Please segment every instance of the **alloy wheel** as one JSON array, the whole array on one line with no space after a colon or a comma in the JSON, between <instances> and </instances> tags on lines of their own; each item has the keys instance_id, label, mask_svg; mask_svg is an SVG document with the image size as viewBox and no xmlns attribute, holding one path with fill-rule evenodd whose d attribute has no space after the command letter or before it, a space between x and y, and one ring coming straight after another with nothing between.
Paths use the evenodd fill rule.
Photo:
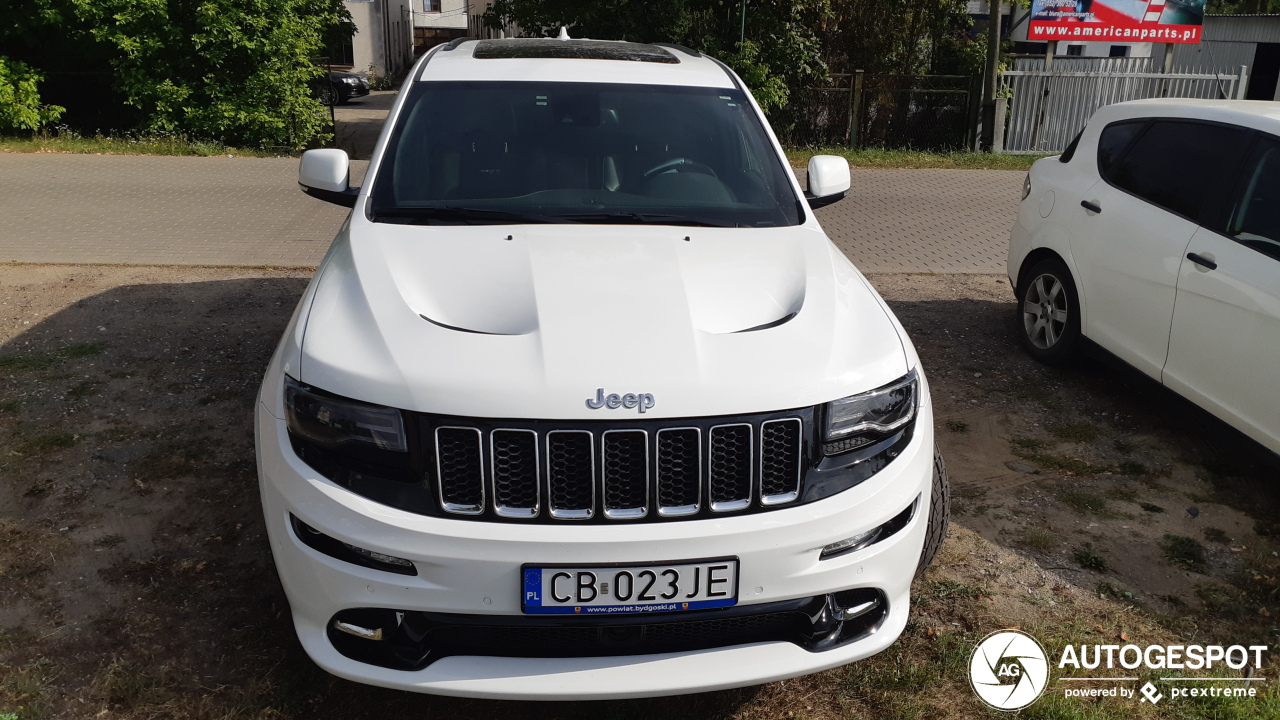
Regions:
<instances>
[{"instance_id":1,"label":"alloy wheel","mask_svg":"<svg viewBox=\"0 0 1280 720\"><path fill-rule=\"evenodd\" d=\"M1035 278L1031 283L1023 300L1022 314L1024 330L1028 339L1038 349L1047 350L1055 346L1064 333L1070 311L1067 294L1061 281L1052 274L1044 274Z\"/></svg>"}]
</instances>

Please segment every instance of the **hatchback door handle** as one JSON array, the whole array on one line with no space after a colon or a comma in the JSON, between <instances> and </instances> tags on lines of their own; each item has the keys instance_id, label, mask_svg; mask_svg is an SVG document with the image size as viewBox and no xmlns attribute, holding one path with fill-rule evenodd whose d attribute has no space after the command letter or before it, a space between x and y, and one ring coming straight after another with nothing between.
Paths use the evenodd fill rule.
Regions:
<instances>
[{"instance_id":1,"label":"hatchback door handle","mask_svg":"<svg viewBox=\"0 0 1280 720\"><path fill-rule=\"evenodd\" d=\"M1085 209L1094 213L1101 213L1102 208L1098 203L1093 201L1083 200L1080 204Z\"/></svg>"},{"instance_id":2,"label":"hatchback door handle","mask_svg":"<svg viewBox=\"0 0 1280 720\"><path fill-rule=\"evenodd\" d=\"M1185 257L1193 262L1209 270L1214 270L1219 266L1212 260L1195 253L1190 253Z\"/></svg>"}]
</instances>

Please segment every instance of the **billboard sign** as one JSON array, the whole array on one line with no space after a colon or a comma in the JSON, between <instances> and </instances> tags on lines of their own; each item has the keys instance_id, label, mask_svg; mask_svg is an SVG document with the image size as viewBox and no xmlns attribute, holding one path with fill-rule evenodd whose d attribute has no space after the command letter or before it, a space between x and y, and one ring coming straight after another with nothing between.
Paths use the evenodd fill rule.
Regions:
<instances>
[{"instance_id":1,"label":"billboard sign","mask_svg":"<svg viewBox=\"0 0 1280 720\"><path fill-rule=\"evenodd\" d=\"M1118 43L1148 42L1163 43L1200 43L1206 0L1033 0L1027 40L1036 41L1096 41Z\"/></svg>"}]
</instances>

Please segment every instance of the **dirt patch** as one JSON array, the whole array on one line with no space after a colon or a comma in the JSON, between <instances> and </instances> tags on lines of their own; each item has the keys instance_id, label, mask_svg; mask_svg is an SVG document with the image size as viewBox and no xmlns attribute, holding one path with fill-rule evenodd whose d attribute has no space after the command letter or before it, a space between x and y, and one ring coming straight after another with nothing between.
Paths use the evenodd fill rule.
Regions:
<instances>
[{"instance_id":1,"label":"dirt patch","mask_svg":"<svg viewBox=\"0 0 1280 720\"><path fill-rule=\"evenodd\" d=\"M878 275L871 278L911 334L931 381L939 438L954 483L956 519L991 540L1023 550L1076 585L1167 616L1172 627L1226 641L1267 643L1279 632L1274 617L1280 610L1276 579L1280 566L1274 535L1278 515L1276 458L1139 373L1089 360L1070 368L1046 368L1030 360L1015 342L1014 296L1004 276Z\"/></svg>"},{"instance_id":2,"label":"dirt patch","mask_svg":"<svg viewBox=\"0 0 1280 720\"><path fill-rule=\"evenodd\" d=\"M987 276L877 276L873 278L915 338L930 377L940 436L955 484L957 521L934 568L918 583L912 620L899 643L871 660L808 677L735 691L637 702L527 704L433 698L357 685L326 675L307 660L294 635L263 531L252 449L252 405L262 371L307 279L300 271L84 267L0 266L0 718L490 718L713 718L986 717L963 673L975 641L994 629L1021 625L1052 649L1068 642L1154 641L1178 637L1269 638L1277 608L1272 534L1278 525L1264 471L1237 461L1231 437L1131 377L1099 366L1052 372L1027 361L1010 340L1011 295L1002 280ZM1042 716L1150 717L1160 711L1131 704L1067 705L1049 695L1036 706ZM1261 705L1183 705L1178 711L1189 716L1255 715Z\"/></svg>"}]
</instances>

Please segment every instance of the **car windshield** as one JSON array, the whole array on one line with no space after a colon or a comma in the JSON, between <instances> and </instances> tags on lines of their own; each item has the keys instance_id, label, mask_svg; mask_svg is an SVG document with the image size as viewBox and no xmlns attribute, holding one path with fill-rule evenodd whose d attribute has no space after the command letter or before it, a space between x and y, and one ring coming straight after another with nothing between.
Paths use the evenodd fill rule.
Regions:
<instances>
[{"instance_id":1,"label":"car windshield","mask_svg":"<svg viewBox=\"0 0 1280 720\"><path fill-rule=\"evenodd\" d=\"M740 90L605 83L490 82L417 82L412 89L389 142L371 192L370 218L375 222L445 224L573 223L761 227L796 225L804 217L788 174L758 117Z\"/></svg>"}]
</instances>

